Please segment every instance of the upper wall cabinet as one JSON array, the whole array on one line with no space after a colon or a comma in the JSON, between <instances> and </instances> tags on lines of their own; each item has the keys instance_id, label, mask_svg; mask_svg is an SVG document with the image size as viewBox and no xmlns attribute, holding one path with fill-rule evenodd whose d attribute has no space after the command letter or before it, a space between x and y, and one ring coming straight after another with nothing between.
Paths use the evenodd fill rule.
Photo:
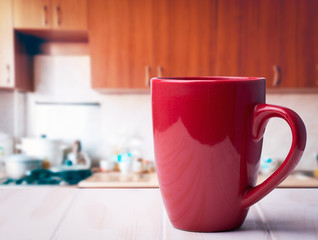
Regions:
<instances>
[{"instance_id":1,"label":"upper wall cabinet","mask_svg":"<svg viewBox=\"0 0 318 240\"><path fill-rule=\"evenodd\" d=\"M57 42L65 41L69 42L82 42L87 44L87 4L86 0L0 0L0 89L17 89L23 91L34 91L33 80L33 56L41 52L41 49L49 50L48 42L57 40ZM67 49L68 53L72 50Z\"/></svg>"},{"instance_id":2,"label":"upper wall cabinet","mask_svg":"<svg viewBox=\"0 0 318 240\"><path fill-rule=\"evenodd\" d=\"M259 19L253 19L259 22L260 27L258 31L257 42L259 51L255 51L260 57L253 56L259 63L259 73L267 77L267 87L276 89L283 88L313 88L318 87L318 51L317 44L318 38L318 2L314 0L304 0L300 1L290 0L269 0L267 1L258 1Z\"/></svg>"},{"instance_id":3,"label":"upper wall cabinet","mask_svg":"<svg viewBox=\"0 0 318 240\"><path fill-rule=\"evenodd\" d=\"M176 76L209 75L214 74L216 41L214 37L216 33L216 0L202 0L199 5L195 0L186 1L182 0L162 0L158 1L152 0L120 0L90 0L89 5L89 34L91 58L92 88L139 89L149 88L149 81L151 77L160 76Z\"/></svg>"},{"instance_id":4,"label":"upper wall cabinet","mask_svg":"<svg viewBox=\"0 0 318 240\"><path fill-rule=\"evenodd\" d=\"M218 13L216 72L217 75L264 76L266 79L267 88L280 89L311 88L318 87L318 48L316 43L318 42L318 1L312 0L304 0L300 1L294 0L270 0L264 1L244 0L240 1L226 0L218 1Z\"/></svg>"},{"instance_id":5,"label":"upper wall cabinet","mask_svg":"<svg viewBox=\"0 0 318 240\"><path fill-rule=\"evenodd\" d=\"M29 54L32 50L26 48L26 43L34 43L34 39L14 32L13 28L12 19L12 7L11 0L1 0L0 3L0 69L0 89L17 89L23 91L33 91L32 76L32 63L31 58Z\"/></svg>"},{"instance_id":6,"label":"upper wall cabinet","mask_svg":"<svg viewBox=\"0 0 318 240\"><path fill-rule=\"evenodd\" d=\"M89 36L91 61L92 83L92 88L125 89L141 89L147 87L151 72L153 42L152 35L152 0L140 0L136 1L132 0L90 0L88 8L89 12Z\"/></svg>"},{"instance_id":7,"label":"upper wall cabinet","mask_svg":"<svg viewBox=\"0 0 318 240\"><path fill-rule=\"evenodd\" d=\"M154 15L153 24L153 44L154 48L153 59L153 76L192 76L215 75L216 43L216 30L217 0L200 0L199 2L194 0L187 1L181 0L161 0L159 1L153 1L153 17Z\"/></svg>"},{"instance_id":8,"label":"upper wall cabinet","mask_svg":"<svg viewBox=\"0 0 318 240\"><path fill-rule=\"evenodd\" d=\"M112 0L89 0L89 17L90 25L89 34L91 50L92 82L93 88L144 88L152 76L185 76L208 75L245 76L262 76L266 78L267 88L313 88L318 86L318 33L318 1L312 0L270 0L266 1L244 0L204 0L200 1L190 0L159 0L143 0L139 1L127 0L120 1Z\"/></svg>"},{"instance_id":9,"label":"upper wall cabinet","mask_svg":"<svg viewBox=\"0 0 318 240\"><path fill-rule=\"evenodd\" d=\"M10 0L1 0L0 3L0 60L0 87L10 87L14 86L14 52L13 45L14 47L13 36L12 19L11 2Z\"/></svg>"},{"instance_id":10,"label":"upper wall cabinet","mask_svg":"<svg viewBox=\"0 0 318 240\"><path fill-rule=\"evenodd\" d=\"M14 28L19 29L42 29L77 30L87 30L87 0L13 0Z\"/></svg>"}]
</instances>

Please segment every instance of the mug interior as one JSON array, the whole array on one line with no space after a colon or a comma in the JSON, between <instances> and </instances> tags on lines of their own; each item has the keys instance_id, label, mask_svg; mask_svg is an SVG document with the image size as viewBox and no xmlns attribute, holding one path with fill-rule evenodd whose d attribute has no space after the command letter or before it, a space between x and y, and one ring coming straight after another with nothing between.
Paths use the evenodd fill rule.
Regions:
<instances>
[{"instance_id":1,"label":"mug interior","mask_svg":"<svg viewBox=\"0 0 318 240\"><path fill-rule=\"evenodd\" d=\"M197 76L195 77L156 77L151 79L153 80L157 80L173 82L178 81L176 82L183 81L190 82L194 81L196 82L201 81L205 82L206 81L218 81L229 82L227 81L233 82L252 81L266 80L265 79L264 77L247 77L227 76Z\"/></svg>"}]
</instances>

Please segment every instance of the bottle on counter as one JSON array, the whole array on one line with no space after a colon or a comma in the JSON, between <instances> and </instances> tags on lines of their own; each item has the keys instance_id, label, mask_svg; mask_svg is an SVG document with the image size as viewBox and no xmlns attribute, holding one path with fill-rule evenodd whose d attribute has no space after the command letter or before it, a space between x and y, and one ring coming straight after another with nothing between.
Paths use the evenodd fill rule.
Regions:
<instances>
[{"instance_id":1,"label":"bottle on counter","mask_svg":"<svg viewBox=\"0 0 318 240\"><path fill-rule=\"evenodd\" d=\"M87 154L83 152L82 153L82 149L81 142L78 140L74 142L71 153L67 154L67 158L65 162L66 165L71 166L80 166L90 168L91 164L91 162Z\"/></svg>"}]
</instances>

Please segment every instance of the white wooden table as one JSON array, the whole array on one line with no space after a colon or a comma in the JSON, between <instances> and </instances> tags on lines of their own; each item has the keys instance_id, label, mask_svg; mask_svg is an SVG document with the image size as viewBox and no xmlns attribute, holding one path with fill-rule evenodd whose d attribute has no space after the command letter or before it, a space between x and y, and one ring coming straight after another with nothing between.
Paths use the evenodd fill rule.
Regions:
<instances>
[{"instance_id":1,"label":"white wooden table","mask_svg":"<svg viewBox=\"0 0 318 240\"><path fill-rule=\"evenodd\" d=\"M191 240L200 239L251 239L255 240L268 239L318 239L318 189L276 189L257 204L252 207L242 228L235 231L214 233L195 233L178 230L172 227L165 213L159 191L158 189L85 189L54 187L0 187L0 239L11 240L38 239L42 240L49 239L105 239L109 240L116 239L144 239L148 240L159 239L187 239Z\"/></svg>"}]
</instances>

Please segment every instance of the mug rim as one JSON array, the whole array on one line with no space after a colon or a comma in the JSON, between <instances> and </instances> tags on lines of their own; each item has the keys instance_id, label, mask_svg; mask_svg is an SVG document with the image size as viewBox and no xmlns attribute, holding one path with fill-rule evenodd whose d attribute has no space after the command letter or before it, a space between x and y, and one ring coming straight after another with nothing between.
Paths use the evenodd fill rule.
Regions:
<instances>
[{"instance_id":1,"label":"mug rim","mask_svg":"<svg viewBox=\"0 0 318 240\"><path fill-rule=\"evenodd\" d=\"M155 77L151 79L151 81L156 80L154 81L174 82L184 82L182 83L189 82L245 82L258 81L262 81L266 79L263 77L254 77L234 76L194 76L192 77Z\"/></svg>"}]
</instances>

